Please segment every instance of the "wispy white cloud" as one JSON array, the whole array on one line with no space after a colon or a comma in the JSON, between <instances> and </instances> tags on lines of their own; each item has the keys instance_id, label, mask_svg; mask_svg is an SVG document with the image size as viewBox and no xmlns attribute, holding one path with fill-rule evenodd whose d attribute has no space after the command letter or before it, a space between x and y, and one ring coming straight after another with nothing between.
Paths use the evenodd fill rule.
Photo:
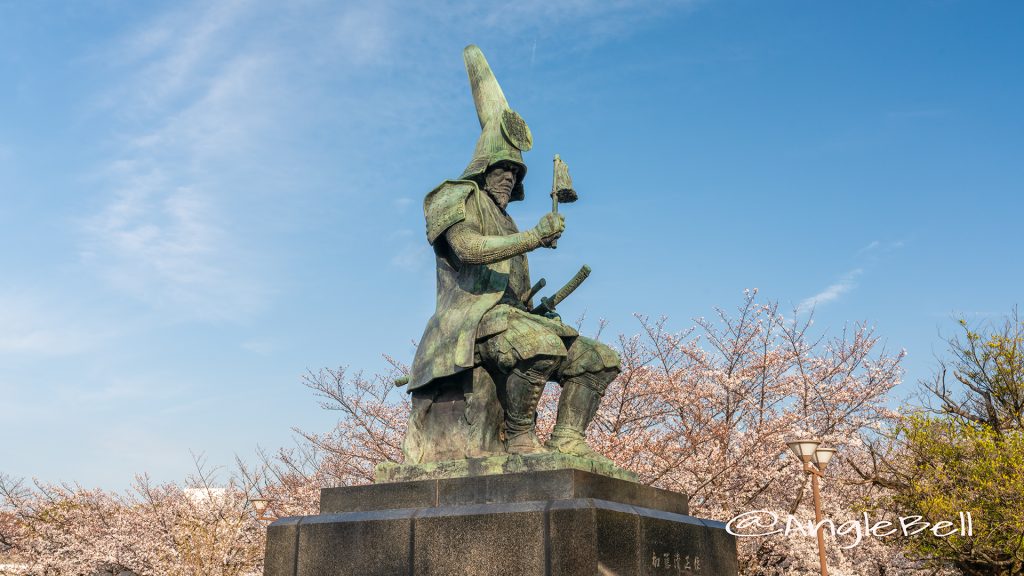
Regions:
<instances>
[{"instance_id":1,"label":"wispy white cloud","mask_svg":"<svg viewBox=\"0 0 1024 576\"><path fill-rule=\"evenodd\" d=\"M558 2L543 0L525 0L516 2L495 4L463 1L449 3L469 20L477 21L483 27L508 31L528 29L546 35L555 32L565 35L573 35L575 44L586 47L599 44L634 33L643 23L673 10L692 8L702 4L704 0L618 0L614 1L592 0L573 0Z\"/></svg>"},{"instance_id":2,"label":"wispy white cloud","mask_svg":"<svg viewBox=\"0 0 1024 576\"><path fill-rule=\"evenodd\" d=\"M874 240L869 243L857 251L857 256L866 256L873 257L888 254L904 247L906 242L903 240L884 241L878 240Z\"/></svg>"},{"instance_id":3,"label":"wispy white cloud","mask_svg":"<svg viewBox=\"0 0 1024 576\"><path fill-rule=\"evenodd\" d=\"M858 268L845 273L839 280L825 288L816 294L800 302L796 309L797 313L802 313L810 311L824 304L835 301L845 294L852 290L856 285L856 279L862 274L863 270Z\"/></svg>"},{"instance_id":4,"label":"wispy white cloud","mask_svg":"<svg viewBox=\"0 0 1024 576\"><path fill-rule=\"evenodd\" d=\"M407 244L392 257L391 263L398 268L407 271L417 271L422 269L429 263L433 264L429 252L425 242L421 244Z\"/></svg>"},{"instance_id":5,"label":"wispy white cloud","mask_svg":"<svg viewBox=\"0 0 1024 576\"><path fill-rule=\"evenodd\" d=\"M881 242L877 240L873 240L868 244L859 250L858 250L857 254L860 255L872 252L879 248L881 246Z\"/></svg>"},{"instance_id":6,"label":"wispy white cloud","mask_svg":"<svg viewBox=\"0 0 1024 576\"><path fill-rule=\"evenodd\" d=\"M390 265L407 272L416 272L433 265L434 260L430 246L423 231L403 228L394 230L388 234L385 240L391 254Z\"/></svg>"},{"instance_id":7,"label":"wispy white cloud","mask_svg":"<svg viewBox=\"0 0 1024 576\"><path fill-rule=\"evenodd\" d=\"M155 385L137 377L130 380L115 376L106 378L104 382L90 386L72 385L59 387L53 399L64 406L87 411L123 403L129 403L166 401L177 394L173 387L162 383Z\"/></svg>"},{"instance_id":8,"label":"wispy white cloud","mask_svg":"<svg viewBox=\"0 0 1024 576\"><path fill-rule=\"evenodd\" d=\"M195 92L202 87L196 80L215 79L223 64L239 51L232 43L246 30L239 30L254 7L254 3L244 0L228 0L223 2L186 4L157 16L145 25L116 40L101 56L115 67L132 72L129 82L115 87L111 94L121 106L129 105L128 113L139 114L150 110L162 115L169 102ZM144 91L132 93L133 88L144 87Z\"/></svg>"},{"instance_id":9,"label":"wispy white cloud","mask_svg":"<svg viewBox=\"0 0 1024 576\"><path fill-rule=\"evenodd\" d=\"M533 1L500 6L453 0L440 7L389 1L360 5L305 3L288 5L266 2L236 0L214 3L195 2L175 7L113 43L107 55L119 82L94 102L96 114L107 114L118 123L110 156L98 170L104 201L84 223L83 261L119 291L180 319L241 321L264 309L275 290L274 264L258 246L264 240L250 220L252 197L283 206L304 194L300 178L303 166L324 166L284 143L308 139L312 131L333 133L330 152L350 167L333 186L330 202L344 202L337 194L360 194L368 186L379 186L379 173L366 162L421 153L425 141L468 113L463 107L467 87L439 74L433 55L442 50L452 52L450 69L461 67L451 31L477 30L479 40L498 50L521 42L516 38L527 31L539 38L572 36L591 45L635 30L638 24L667 10L695 4L692 0L651 2L578 0L564 3ZM399 248L391 264L415 270L427 250L421 240ZM405 209L404 198L394 208Z\"/></svg>"},{"instance_id":10,"label":"wispy white cloud","mask_svg":"<svg viewBox=\"0 0 1024 576\"><path fill-rule=\"evenodd\" d=\"M159 18L156 23L120 42L121 61L126 80L106 95L103 102L121 122L120 145L98 173L107 186L105 206L84 222L83 259L119 290L180 318L210 320L239 319L259 310L268 292L252 264L258 257L234 231L239 224L231 215L243 192L231 177L241 164L251 163L261 140L266 140L281 117L273 105L280 93L275 86L280 77L272 51L245 46L235 49L230 44L248 15L248 2L230 2L198 7Z\"/></svg>"},{"instance_id":11,"label":"wispy white cloud","mask_svg":"<svg viewBox=\"0 0 1024 576\"><path fill-rule=\"evenodd\" d=\"M409 208L413 204L414 200L409 197L399 197L392 200L392 204L394 208L398 211L403 211Z\"/></svg>"},{"instance_id":12,"label":"wispy white cloud","mask_svg":"<svg viewBox=\"0 0 1024 576\"><path fill-rule=\"evenodd\" d=\"M242 349L255 354L262 355L268 355L277 349L277 345L272 341L264 339L251 339L241 343L240 346Z\"/></svg>"},{"instance_id":13,"label":"wispy white cloud","mask_svg":"<svg viewBox=\"0 0 1024 576\"><path fill-rule=\"evenodd\" d=\"M162 309L188 310L187 316L207 319L236 317L251 311L258 303L261 295L256 287L246 284L245 272L231 261L233 254L240 253L232 248L212 199L196 188L167 186L157 167L150 173L135 173L133 167L127 167L125 177L126 187L118 191L109 205L85 225L92 239L83 256L85 263L98 265L103 276L117 289Z\"/></svg>"},{"instance_id":14,"label":"wispy white cloud","mask_svg":"<svg viewBox=\"0 0 1024 576\"><path fill-rule=\"evenodd\" d=\"M87 126L93 145L59 166L96 162L82 177L82 189L64 190L63 205L85 212L77 220L79 268L61 259L60 265L84 276L57 288L55 297L0 296L0 354L24 371L4 370L0 385L6 392L0 421L27 426L37 416L54 435L82 429L80 461L38 473L117 483L142 469L166 478L180 478L180 453L187 463L186 427L196 428L197 447L217 449L218 419L195 419L225 406L204 384L217 363L187 346L168 356L166 342L189 340L196 327L165 331L168 321L239 322L248 329L204 329L203 341L227 350L238 346L254 354L280 355L287 352L258 325L278 290L332 289L331 279L310 287L320 274L351 274L352 251L335 248L346 241L365 259L371 238L378 246L372 265L426 275L434 262L423 235L419 206L427 165L444 152L436 143L475 122L459 51L466 42L480 42L502 78L535 59L563 58L566 50L582 50L640 29L634 26L676 3L578 1L493 5L469 1L344 3L229 0L214 2L165 3L166 10L74 61L83 87L103 86L101 94L75 94L79 108L69 112ZM45 452L45 440L19 447L25 463ZM509 81L514 105L530 86ZM56 238L37 249L67 251L68 244ZM467 160L474 141L459 139L461 161ZM427 187L453 174L430 172ZM42 355L78 355L55 363ZM23 152L11 141L15 161ZM392 227L411 230L392 237Z\"/></svg>"},{"instance_id":15,"label":"wispy white cloud","mask_svg":"<svg viewBox=\"0 0 1024 576\"><path fill-rule=\"evenodd\" d=\"M54 306L37 297L6 294L0 296L0 354L51 356L62 356L84 352L90 349L106 338L107 334L89 330L70 321L67 315L56 310Z\"/></svg>"},{"instance_id":16,"label":"wispy white cloud","mask_svg":"<svg viewBox=\"0 0 1024 576\"><path fill-rule=\"evenodd\" d=\"M376 2L352 7L335 16L331 38L334 44L335 54L345 54L350 65L361 66L385 62L394 54L396 38L393 34L393 25L396 15L385 2Z\"/></svg>"}]
</instances>

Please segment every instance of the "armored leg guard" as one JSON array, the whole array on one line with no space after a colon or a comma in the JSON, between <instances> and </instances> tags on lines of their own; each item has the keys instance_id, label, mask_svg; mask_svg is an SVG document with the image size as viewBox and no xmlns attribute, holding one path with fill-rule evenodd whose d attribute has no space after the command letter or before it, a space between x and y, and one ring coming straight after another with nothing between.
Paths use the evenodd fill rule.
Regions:
<instances>
[{"instance_id":1,"label":"armored leg guard","mask_svg":"<svg viewBox=\"0 0 1024 576\"><path fill-rule=\"evenodd\" d=\"M598 373L586 373L568 378L563 384L563 389L559 400L556 424L546 446L555 451L592 460L598 462L612 464L610 460L592 449L585 441L586 428L594 417L607 386L616 376L617 371L608 370Z\"/></svg>"},{"instance_id":2,"label":"armored leg guard","mask_svg":"<svg viewBox=\"0 0 1024 576\"><path fill-rule=\"evenodd\" d=\"M524 371L517 368L508 374L505 384L506 407L505 414L505 428L506 450L513 454L527 454L547 452L537 437L535 430L537 405L550 372L532 367Z\"/></svg>"}]
</instances>

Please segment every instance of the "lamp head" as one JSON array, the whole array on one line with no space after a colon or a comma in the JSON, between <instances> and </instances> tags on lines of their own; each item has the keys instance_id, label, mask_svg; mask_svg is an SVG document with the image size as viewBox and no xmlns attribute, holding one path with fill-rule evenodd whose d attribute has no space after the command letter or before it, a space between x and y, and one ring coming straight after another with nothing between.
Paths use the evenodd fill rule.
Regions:
<instances>
[{"instance_id":1,"label":"lamp head","mask_svg":"<svg viewBox=\"0 0 1024 576\"><path fill-rule=\"evenodd\" d=\"M815 452L820 443L820 440L808 439L804 439L787 442L787 444L795 456L803 463L809 463L813 461Z\"/></svg>"},{"instance_id":2,"label":"lamp head","mask_svg":"<svg viewBox=\"0 0 1024 576\"><path fill-rule=\"evenodd\" d=\"M813 461L817 466L819 470L823 471L826 467L831 459L836 454L837 450L833 448L817 448L814 453Z\"/></svg>"},{"instance_id":3,"label":"lamp head","mask_svg":"<svg viewBox=\"0 0 1024 576\"><path fill-rule=\"evenodd\" d=\"M259 516L263 516L268 507L269 503L269 499L263 498L252 498L250 502Z\"/></svg>"}]
</instances>

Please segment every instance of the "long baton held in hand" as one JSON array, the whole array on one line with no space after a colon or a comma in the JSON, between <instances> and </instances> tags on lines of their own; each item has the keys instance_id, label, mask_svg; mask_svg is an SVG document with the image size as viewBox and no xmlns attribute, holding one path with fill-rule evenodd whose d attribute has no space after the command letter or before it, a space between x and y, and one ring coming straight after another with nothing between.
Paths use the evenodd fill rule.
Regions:
<instances>
[{"instance_id":1,"label":"long baton held in hand","mask_svg":"<svg viewBox=\"0 0 1024 576\"><path fill-rule=\"evenodd\" d=\"M558 203L570 203L575 202L578 198L578 194L574 189L567 165L557 153L554 157L554 171L551 195L552 201L552 212L558 214ZM551 248L557 248L557 239L551 243Z\"/></svg>"}]
</instances>

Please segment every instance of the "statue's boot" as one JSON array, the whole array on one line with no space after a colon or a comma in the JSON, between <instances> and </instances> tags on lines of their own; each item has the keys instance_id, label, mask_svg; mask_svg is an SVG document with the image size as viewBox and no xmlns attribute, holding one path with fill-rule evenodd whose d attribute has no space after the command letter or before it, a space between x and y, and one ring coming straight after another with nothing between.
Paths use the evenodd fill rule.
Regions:
<instances>
[{"instance_id":1,"label":"statue's boot","mask_svg":"<svg viewBox=\"0 0 1024 576\"><path fill-rule=\"evenodd\" d=\"M505 421L506 451L512 454L531 454L548 452L536 436L536 409L548 375L531 370L523 371L515 369L508 375L505 385L506 402Z\"/></svg>"},{"instance_id":2,"label":"statue's boot","mask_svg":"<svg viewBox=\"0 0 1024 576\"><path fill-rule=\"evenodd\" d=\"M569 378L563 382L563 389L559 400L556 423L546 446L555 451L592 460L603 464L613 464L611 460L598 453L585 442L586 428L595 416L605 389L609 381L614 378L614 373L608 378L601 374L585 373Z\"/></svg>"}]
</instances>

